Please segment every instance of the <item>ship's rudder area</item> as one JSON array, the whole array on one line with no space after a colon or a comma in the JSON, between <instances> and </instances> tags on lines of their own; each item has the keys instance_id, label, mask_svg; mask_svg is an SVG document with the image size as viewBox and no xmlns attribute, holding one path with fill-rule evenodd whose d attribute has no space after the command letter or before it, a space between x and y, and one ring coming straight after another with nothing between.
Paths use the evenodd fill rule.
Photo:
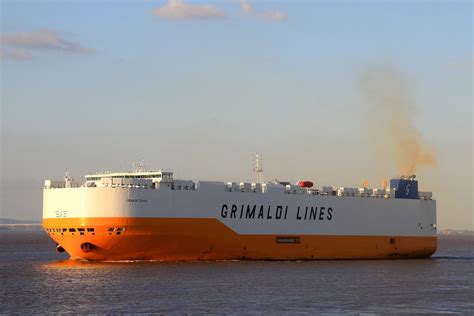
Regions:
<instances>
[{"instance_id":1,"label":"ship's rudder area","mask_svg":"<svg viewBox=\"0 0 474 316\"><path fill-rule=\"evenodd\" d=\"M425 258L429 257L435 253L437 249L437 237L436 236L432 237L387 237L389 246L388 247L383 247L384 242L382 240L382 248L379 242L378 246L381 250L380 255L387 258L399 259L410 258Z\"/></svg>"}]
</instances>

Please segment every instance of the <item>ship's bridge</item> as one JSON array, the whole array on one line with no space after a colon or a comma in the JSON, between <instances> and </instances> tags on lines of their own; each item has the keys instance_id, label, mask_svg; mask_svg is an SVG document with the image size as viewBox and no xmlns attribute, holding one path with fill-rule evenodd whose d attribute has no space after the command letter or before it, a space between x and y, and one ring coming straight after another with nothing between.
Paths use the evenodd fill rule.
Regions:
<instances>
[{"instance_id":1,"label":"ship's bridge","mask_svg":"<svg viewBox=\"0 0 474 316\"><path fill-rule=\"evenodd\" d=\"M127 184L133 184L138 183L142 184L149 185L156 183L173 183L173 173L169 171L159 170L152 170L148 171L119 172L111 173L106 172L102 173L90 174L85 176L86 181L85 186L105 185L120 184L118 185Z\"/></svg>"}]
</instances>

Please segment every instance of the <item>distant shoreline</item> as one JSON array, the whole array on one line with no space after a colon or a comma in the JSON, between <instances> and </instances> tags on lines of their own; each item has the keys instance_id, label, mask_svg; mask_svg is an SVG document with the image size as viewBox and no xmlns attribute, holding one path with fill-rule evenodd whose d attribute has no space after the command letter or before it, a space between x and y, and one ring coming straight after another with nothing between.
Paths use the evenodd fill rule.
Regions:
<instances>
[{"instance_id":1,"label":"distant shoreline","mask_svg":"<svg viewBox=\"0 0 474 316\"><path fill-rule=\"evenodd\" d=\"M458 230L449 229L445 230L442 230L438 231L438 235L457 235L470 236L474 236L474 231L470 230Z\"/></svg>"},{"instance_id":2,"label":"distant shoreline","mask_svg":"<svg viewBox=\"0 0 474 316\"><path fill-rule=\"evenodd\" d=\"M0 224L28 224L30 225L41 224L41 221L25 220L19 220L4 218L0 218Z\"/></svg>"}]
</instances>

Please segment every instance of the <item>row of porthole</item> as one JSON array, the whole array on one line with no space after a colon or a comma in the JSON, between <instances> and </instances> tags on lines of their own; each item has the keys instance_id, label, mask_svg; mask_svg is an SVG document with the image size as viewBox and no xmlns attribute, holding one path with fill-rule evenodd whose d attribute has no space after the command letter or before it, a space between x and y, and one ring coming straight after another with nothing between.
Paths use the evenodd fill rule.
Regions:
<instances>
[{"instance_id":1,"label":"row of porthole","mask_svg":"<svg viewBox=\"0 0 474 316\"><path fill-rule=\"evenodd\" d=\"M48 233L53 233L51 234L57 233L61 233L61 236L62 235L67 232L72 233L73 236L75 232L79 232L80 235L84 235L85 232L92 233L92 235L95 235L95 229L93 228L48 228L44 230ZM117 236L118 235L120 235L123 231L124 233L126 229L123 227L116 228L112 227L113 228L108 228L107 231L110 235L115 232Z\"/></svg>"},{"instance_id":2,"label":"row of porthole","mask_svg":"<svg viewBox=\"0 0 474 316\"><path fill-rule=\"evenodd\" d=\"M45 229L47 233L50 233L54 235L56 233L61 233L62 236L63 234L68 232L74 235L75 232L79 232L80 235L84 235L86 233L84 232L92 233L92 235L95 235L95 229L93 228L48 228L46 229Z\"/></svg>"},{"instance_id":3,"label":"row of porthole","mask_svg":"<svg viewBox=\"0 0 474 316\"><path fill-rule=\"evenodd\" d=\"M108 228L108 230L107 230L110 236L111 235L112 235L115 231L116 235L120 235L123 231L124 233L126 229L123 227L119 228L115 228L111 227L112 228Z\"/></svg>"},{"instance_id":4,"label":"row of porthole","mask_svg":"<svg viewBox=\"0 0 474 316\"><path fill-rule=\"evenodd\" d=\"M50 228L45 230L48 232L76 232L76 228ZM80 232L85 232L85 231L89 232L93 232L96 230L93 228L77 228L77 231Z\"/></svg>"}]
</instances>

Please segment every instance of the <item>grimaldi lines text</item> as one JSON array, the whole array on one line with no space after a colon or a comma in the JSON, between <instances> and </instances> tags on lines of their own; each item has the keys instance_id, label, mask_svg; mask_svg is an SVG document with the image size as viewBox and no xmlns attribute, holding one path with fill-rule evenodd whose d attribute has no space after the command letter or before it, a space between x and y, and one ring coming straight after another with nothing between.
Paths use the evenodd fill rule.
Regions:
<instances>
[{"instance_id":1,"label":"grimaldi lines text","mask_svg":"<svg viewBox=\"0 0 474 316\"><path fill-rule=\"evenodd\" d=\"M223 204L221 211L221 218L238 218L255 219L253 218L262 219L279 219L286 220L288 213L288 206L275 206L273 209L271 205L266 206L262 205L258 206L259 211L257 213L257 205L241 205L240 208L234 204L229 207L227 204ZM303 219L324 220L332 220L332 215L333 209L330 207L319 207L319 214L318 211L318 207L310 207L306 206L305 208L298 206L296 214L296 219L299 220ZM325 217L325 211L327 208L327 214Z\"/></svg>"},{"instance_id":2,"label":"grimaldi lines text","mask_svg":"<svg viewBox=\"0 0 474 316\"><path fill-rule=\"evenodd\" d=\"M247 183L175 180L171 171L158 170L86 175L85 183L78 183L67 177L62 181L46 180L43 195L43 227L56 243L58 251L66 251L73 259L100 260L219 260L242 259L284 260L411 258L428 257L436 251L436 203L431 193L418 191L418 182L412 178L392 179L390 187L381 189L328 187L312 188L312 182L293 184L285 182Z\"/></svg>"}]
</instances>

